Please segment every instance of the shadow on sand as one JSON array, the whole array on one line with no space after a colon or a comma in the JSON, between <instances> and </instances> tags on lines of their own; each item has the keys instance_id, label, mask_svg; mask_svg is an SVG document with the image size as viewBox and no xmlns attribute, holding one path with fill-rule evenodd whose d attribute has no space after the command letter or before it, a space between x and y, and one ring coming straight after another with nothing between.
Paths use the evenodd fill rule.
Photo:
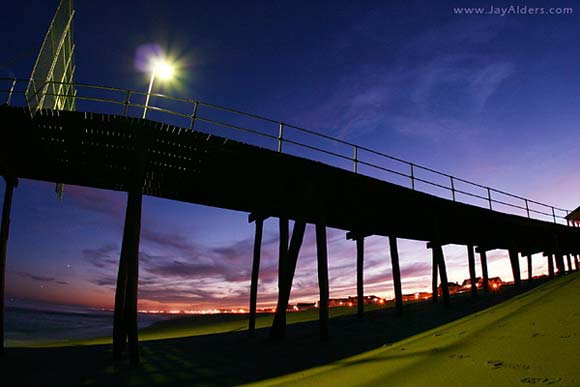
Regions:
<instances>
[{"instance_id":1,"label":"shadow on sand","mask_svg":"<svg viewBox=\"0 0 580 387\"><path fill-rule=\"evenodd\" d=\"M530 285L526 284L519 290L509 286L502 289L501 293L473 298L468 295L454 296L449 307L429 302L406 304L404 311L400 316L393 308L366 312L363 319L352 316L342 316L330 320L330 341L322 344L318 338L318 322L312 322L289 325L287 339L282 342L269 341L268 337L269 329L259 329L253 337L249 337L247 332L234 332L185 338L141 342L141 365L133 370L124 362L113 367L111 345L28 349L20 348L9 348L4 355L0 369L5 380L14 380L16 385L178 385L229 386L263 380L326 364L389 344L487 308L520 294L542 283L538 281Z\"/></svg>"}]
</instances>

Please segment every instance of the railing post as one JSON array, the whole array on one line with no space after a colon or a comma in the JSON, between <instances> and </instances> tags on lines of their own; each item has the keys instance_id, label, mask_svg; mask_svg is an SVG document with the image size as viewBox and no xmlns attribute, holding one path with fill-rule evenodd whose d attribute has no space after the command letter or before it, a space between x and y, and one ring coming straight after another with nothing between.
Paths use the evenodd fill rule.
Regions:
<instances>
[{"instance_id":1,"label":"railing post","mask_svg":"<svg viewBox=\"0 0 580 387\"><path fill-rule=\"evenodd\" d=\"M14 80L13 78L10 89L6 102L7 105L10 105L11 103L11 99L14 92L15 86L17 81L16 77Z\"/></svg>"},{"instance_id":2,"label":"railing post","mask_svg":"<svg viewBox=\"0 0 580 387\"><path fill-rule=\"evenodd\" d=\"M278 145L278 152L281 153L282 153L283 134L284 127L284 123L282 122L281 121L279 126Z\"/></svg>"},{"instance_id":3,"label":"railing post","mask_svg":"<svg viewBox=\"0 0 580 387\"><path fill-rule=\"evenodd\" d=\"M452 196L452 200L455 201L456 201L455 192L454 181L453 176L449 176L450 178L451 188Z\"/></svg>"},{"instance_id":4,"label":"railing post","mask_svg":"<svg viewBox=\"0 0 580 387\"><path fill-rule=\"evenodd\" d=\"M354 145L354 159L353 157L354 165L354 173L357 173L358 155L358 146L356 145Z\"/></svg>"},{"instance_id":5,"label":"railing post","mask_svg":"<svg viewBox=\"0 0 580 387\"><path fill-rule=\"evenodd\" d=\"M527 217L530 218L530 212L529 208L528 201L527 199L523 199L525 200L526 211L527 213Z\"/></svg>"},{"instance_id":6,"label":"railing post","mask_svg":"<svg viewBox=\"0 0 580 387\"><path fill-rule=\"evenodd\" d=\"M489 187L487 187L488 197L489 205L489 209L492 210L493 210L492 205L491 191Z\"/></svg>"},{"instance_id":7,"label":"railing post","mask_svg":"<svg viewBox=\"0 0 580 387\"><path fill-rule=\"evenodd\" d=\"M415 184L414 169L414 165L413 163L409 163L410 167L410 171L411 185L412 190L415 190Z\"/></svg>"},{"instance_id":8,"label":"railing post","mask_svg":"<svg viewBox=\"0 0 580 387\"><path fill-rule=\"evenodd\" d=\"M124 108L123 115L126 117L128 113L128 107L130 103L130 100L132 92L131 90L127 90L126 98L124 104Z\"/></svg>"},{"instance_id":9,"label":"railing post","mask_svg":"<svg viewBox=\"0 0 580 387\"><path fill-rule=\"evenodd\" d=\"M552 212L554 223L557 223L555 214L555 210L553 206L551 207L552 211Z\"/></svg>"},{"instance_id":10,"label":"railing post","mask_svg":"<svg viewBox=\"0 0 580 387\"><path fill-rule=\"evenodd\" d=\"M194 130L195 121L197 116L197 112L199 103L199 101L194 101L192 113L191 117L190 130Z\"/></svg>"}]
</instances>

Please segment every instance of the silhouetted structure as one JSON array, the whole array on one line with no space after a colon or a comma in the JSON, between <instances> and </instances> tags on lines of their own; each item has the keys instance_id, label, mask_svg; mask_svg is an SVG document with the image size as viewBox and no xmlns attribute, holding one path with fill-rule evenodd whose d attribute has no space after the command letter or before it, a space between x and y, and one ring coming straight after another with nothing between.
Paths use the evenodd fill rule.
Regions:
<instances>
[{"instance_id":1,"label":"silhouetted structure","mask_svg":"<svg viewBox=\"0 0 580 387\"><path fill-rule=\"evenodd\" d=\"M467 253L471 280L475 274L475 259L473 249L480 254L484 292L489 292L486 252L496 249L508 250L516 287L521 283L519 255L527 256L531 268L531 254L545 252L549 262L555 259L559 276L565 272L563 255L580 254L580 229L534 219L526 217L503 213L438 197L390 183L318 162L247 144L195 130L195 122L211 121L198 115L199 101L193 101L195 108L189 129L128 116L128 108L141 105L131 104L129 90L123 105L124 116L118 115L43 109L35 112L26 107L0 106L0 174L10 181L26 178L129 192L115 300L114 356L118 359L126 346L134 363L138 361L136 316L138 273L138 254L142 196L147 195L247 212L256 224L250 298L250 330L254 329L263 223L268 217L278 218L280 234L277 307L271 331L271 338L284 338L286 331L286 312L297 262L307 223L315 224L320 298L320 333L323 340L328 336L328 260L326 227L344 230L357 245L357 309L360 317L364 311L364 239L370 235L388 236L397 309L402 309L401 277L397 238L425 241L432 251L433 267L433 301L438 302L437 290L440 282L444 304L449 304L449 289L443 247L449 244L468 245ZM4 208L2 242L4 247L8 236L7 225L10 208L9 201ZM14 184L7 184L6 198L10 197ZM280 129L278 149L285 140ZM355 165L362 164L358 152L354 158ZM294 220L291 236L289 219ZM488 189L490 207L494 202ZM416 181L411 169L411 182Z\"/></svg>"}]
</instances>

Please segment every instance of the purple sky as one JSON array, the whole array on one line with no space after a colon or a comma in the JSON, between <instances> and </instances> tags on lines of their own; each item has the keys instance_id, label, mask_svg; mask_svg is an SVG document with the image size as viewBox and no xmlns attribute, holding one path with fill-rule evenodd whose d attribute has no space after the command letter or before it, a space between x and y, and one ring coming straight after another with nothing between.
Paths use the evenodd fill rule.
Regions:
<instances>
[{"instance_id":1,"label":"purple sky","mask_svg":"<svg viewBox=\"0 0 580 387\"><path fill-rule=\"evenodd\" d=\"M135 67L136 52L144 45L156 44L181 60L180 85L157 87L157 91L183 97L192 97L289 122L487 185L569 209L577 207L579 153L574 146L580 139L580 71L580 53L575 48L580 38L580 7L574 1L560 1L557 5L574 7L573 15L453 15L457 1L397 1L366 3L293 1L276 3L188 1L147 2L102 0L98 2L78 1L75 25L77 81L145 91L148 77ZM57 200L52 183L21 181L15 195L7 267L7 295L12 298L111 307L113 292L120 247L126 194L67 186L63 203ZM146 197L144 201L141 251L140 296L142 308L189 309L248 305L253 231L246 214ZM34 56L4 65L13 58L39 48L57 1L36 1L3 4L4 15L28 15L24 18L4 17L0 32L9 38L0 47L0 76L28 77ZM342 230L328 230L331 297L355 295L355 249ZM393 297L387 238L371 237L366 242L365 293ZM424 242L400 241L404 293L429 289L431 255ZM271 305L276 298L277 222L272 218L266 222L258 304ZM313 228L308 229L298 264L291 300L317 300ZM450 280L460 282L468 276L465 247L448 245L445 250ZM490 275L512 279L506 251L490 253ZM530 0L527 5L550 8L555 2ZM535 256L536 270L545 270L544 258ZM469 5L490 8L491 2L475 1ZM0 182L1 199L4 193L4 181ZM512 4L496 1L495 6Z\"/></svg>"}]
</instances>

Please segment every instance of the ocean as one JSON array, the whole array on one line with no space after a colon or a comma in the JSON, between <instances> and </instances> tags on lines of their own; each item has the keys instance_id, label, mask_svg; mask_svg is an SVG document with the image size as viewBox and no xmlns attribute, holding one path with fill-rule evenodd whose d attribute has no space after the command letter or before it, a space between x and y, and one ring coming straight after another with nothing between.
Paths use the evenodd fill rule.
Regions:
<instances>
[{"instance_id":1,"label":"ocean","mask_svg":"<svg viewBox=\"0 0 580 387\"><path fill-rule=\"evenodd\" d=\"M113 330L113 311L94 309L90 308L42 303L10 302L5 308L5 346L27 346L55 342L63 342L75 340L112 336ZM156 322L172 318L170 315L144 314L139 313L138 318L139 328L143 328L151 325Z\"/></svg>"}]
</instances>

